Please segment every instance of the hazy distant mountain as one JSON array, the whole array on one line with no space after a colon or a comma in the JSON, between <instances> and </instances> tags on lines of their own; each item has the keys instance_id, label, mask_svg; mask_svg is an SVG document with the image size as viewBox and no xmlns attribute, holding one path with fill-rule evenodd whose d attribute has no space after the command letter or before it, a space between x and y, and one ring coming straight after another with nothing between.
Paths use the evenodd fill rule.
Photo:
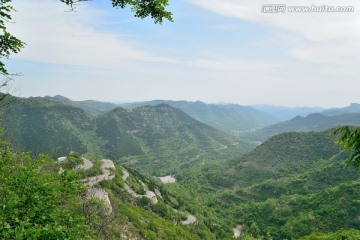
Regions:
<instances>
[{"instance_id":1,"label":"hazy distant mountain","mask_svg":"<svg viewBox=\"0 0 360 240\"><path fill-rule=\"evenodd\" d=\"M114 159L121 159L122 164L153 173L165 173L172 170L201 164L204 161L225 159L232 156L243 153L249 150L252 146L243 142L239 141L233 137L192 118L179 109L170 106L165 104L161 104L156 106L143 106L128 110L120 107L100 116L97 120L97 135L101 137L105 143L104 149L106 157Z\"/></svg>"},{"instance_id":2,"label":"hazy distant mountain","mask_svg":"<svg viewBox=\"0 0 360 240\"><path fill-rule=\"evenodd\" d=\"M93 115L98 115L105 112L109 111L117 107L118 105L114 103L97 101L94 100L76 101L71 100L65 97L60 95L55 95L57 96L51 97L48 96L44 98L55 100L63 103L66 104L81 108L87 112Z\"/></svg>"},{"instance_id":3,"label":"hazy distant mountain","mask_svg":"<svg viewBox=\"0 0 360 240\"><path fill-rule=\"evenodd\" d=\"M336 127L342 125L360 125L360 113L349 113L338 115L332 116L328 116L318 113L308 115L307 117L298 116L290 120L279 123L269 126L263 128L252 132L247 132L241 133L240 138L243 139L258 141L263 141L275 135L286 132L295 131L299 132L300 131L308 132L311 131L320 131Z\"/></svg>"},{"instance_id":4,"label":"hazy distant mountain","mask_svg":"<svg viewBox=\"0 0 360 240\"><path fill-rule=\"evenodd\" d=\"M312 113L316 113L321 112L325 109L324 108L318 107L295 107L277 106L262 104L258 105L252 105L252 107L259 110L267 113L272 115L272 116L277 118L280 121L285 121L293 118L297 116L302 116L304 117Z\"/></svg>"},{"instance_id":5,"label":"hazy distant mountain","mask_svg":"<svg viewBox=\"0 0 360 240\"><path fill-rule=\"evenodd\" d=\"M351 105L343 108L335 108L327 109L322 112L322 114L330 116L343 114L346 113L360 113L360 104L356 103L352 103Z\"/></svg>"},{"instance_id":6,"label":"hazy distant mountain","mask_svg":"<svg viewBox=\"0 0 360 240\"><path fill-rule=\"evenodd\" d=\"M155 100L153 101L124 104L123 106L129 108L148 105L153 106L164 103L176 108L180 109L190 116L201 122L213 127L229 133L249 129L263 127L278 122L276 118L269 114L248 106L244 106L233 104L224 104L220 105L212 104L208 104L198 101L194 102L184 101Z\"/></svg>"}]
</instances>

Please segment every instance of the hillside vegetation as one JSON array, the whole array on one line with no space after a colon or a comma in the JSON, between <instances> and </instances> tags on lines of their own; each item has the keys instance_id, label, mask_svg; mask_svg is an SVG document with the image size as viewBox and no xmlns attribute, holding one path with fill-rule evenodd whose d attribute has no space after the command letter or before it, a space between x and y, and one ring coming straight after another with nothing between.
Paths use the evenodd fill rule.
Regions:
<instances>
[{"instance_id":1,"label":"hillside vegetation","mask_svg":"<svg viewBox=\"0 0 360 240\"><path fill-rule=\"evenodd\" d=\"M360 125L360 112L355 112L353 113L342 113L338 115L328 115L317 113L310 114L306 117L298 116L290 120L283 122L275 124L250 132L243 132L239 137L243 139L254 141L264 141L275 135L280 134L286 132L294 131L299 132L322 131L344 125Z\"/></svg>"},{"instance_id":2,"label":"hillside vegetation","mask_svg":"<svg viewBox=\"0 0 360 240\"><path fill-rule=\"evenodd\" d=\"M82 153L88 152L88 148L82 140L88 131L95 127L93 118L81 109L40 98L32 98L26 99L9 97L7 100L10 104L5 105L5 107L1 108L2 114L2 125L4 129L4 137L17 149L23 151L30 151L35 155L42 153L49 153L55 156L65 155L72 150Z\"/></svg>"},{"instance_id":3,"label":"hillside vegetation","mask_svg":"<svg viewBox=\"0 0 360 240\"><path fill-rule=\"evenodd\" d=\"M197 196L194 202L201 202L200 206L206 206L207 215L211 217L212 223L219 239L227 237L230 230L222 231L230 226L241 225L243 236L253 237L257 239L272 237L274 239L297 239L308 235L314 232L326 233L333 232L343 229L358 229L360 225L358 217L360 212L359 195L359 173L351 169L343 170L341 161L347 157L342 153L328 136L329 131L318 133L285 133L270 139L245 156L227 161L226 164L209 164L189 170L178 176L178 180L182 187L169 186L177 192L191 195L196 192Z\"/></svg>"},{"instance_id":4,"label":"hillside vegetation","mask_svg":"<svg viewBox=\"0 0 360 240\"><path fill-rule=\"evenodd\" d=\"M108 102L104 102L92 100L78 101L74 101L60 95L57 95L53 97L45 97L45 99L48 99L57 101L64 104L83 109L84 111L88 113L96 116L114 109L114 108L118 107L118 105L113 103Z\"/></svg>"},{"instance_id":5,"label":"hillside vegetation","mask_svg":"<svg viewBox=\"0 0 360 240\"><path fill-rule=\"evenodd\" d=\"M96 117L87 113L83 109L69 105L47 98L9 98L8 101L12 103L2 109L3 117L2 125L5 130L4 138L11 142L16 149L24 151L30 151L35 155L46 152L52 156L58 157L72 151L85 153L89 156L110 158L138 169L154 174L169 174L175 170L183 169L202 164L207 161L220 161L235 155L240 155L253 149L254 145L237 140L233 137L206 125L190 117L180 110L164 104L152 107L139 107L132 110L127 110L120 107Z\"/></svg>"},{"instance_id":6,"label":"hillside vegetation","mask_svg":"<svg viewBox=\"0 0 360 240\"><path fill-rule=\"evenodd\" d=\"M250 149L251 145L237 140L230 136L193 119L178 109L173 108L164 104L153 107L151 106L139 107L130 111L120 108L118 108L104 115L100 116L97 120L97 133L102 139L106 141L105 148L105 156L115 159L120 159L120 162L133 167L156 175L173 172L177 169L186 169L201 164L205 161L217 161L241 154Z\"/></svg>"},{"instance_id":7,"label":"hillside vegetation","mask_svg":"<svg viewBox=\"0 0 360 240\"><path fill-rule=\"evenodd\" d=\"M0 234L1 239L138 239L214 239L213 235L201 221L194 226L179 224L185 215L187 207L182 202L162 188L162 184L135 172L129 174L128 179L122 178L125 170L118 166L108 171L113 177L102 180L97 174L106 174L92 170L98 166L98 161L94 161L94 165L87 169L80 167L83 161L79 154L73 153L67 156L66 160L59 162L44 155L32 160L28 154L13 153L8 144L2 143L0 151L1 155L0 162L0 222L1 229ZM152 205L146 197L134 198L125 188L128 183L135 189L145 188L153 190L158 189L158 202ZM94 187L104 190L112 209L109 211L103 199L96 194L92 195L90 190ZM96 186L89 187L86 179L100 178Z\"/></svg>"},{"instance_id":8,"label":"hillside vegetation","mask_svg":"<svg viewBox=\"0 0 360 240\"><path fill-rule=\"evenodd\" d=\"M10 97L6 100L10 103L1 109L5 138L14 144L1 143L0 152L0 210L0 239L60 239L103 239L233 239L234 235L242 239L356 239L360 234L360 173L350 169L343 169L343 162L349 156L341 151L330 136L331 130L319 132L286 132L271 137L256 148L225 133L196 120L177 108L164 104L126 109L118 107L96 116L79 107L49 98L32 98L26 99ZM282 128L295 126L302 131L324 128L340 122L356 123L359 116L355 113L334 116L314 114L305 117L299 117L278 125ZM173 183L163 184L158 177L166 175L177 178ZM60 156L66 156L56 160Z\"/></svg>"},{"instance_id":9,"label":"hillside vegetation","mask_svg":"<svg viewBox=\"0 0 360 240\"><path fill-rule=\"evenodd\" d=\"M222 105L218 104L208 104L198 101L194 102L184 101L154 100L154 101L134 103L124 104L124 107L131 108L142 106L155 106L161 104L165 104L180 109L187 114L197 120L222 131L235 134L239 131L263 127L275 123L279 121L276 117L256 109L249 106L243 106L235 104L226 104Z\"/></svg>"}]
</instances>

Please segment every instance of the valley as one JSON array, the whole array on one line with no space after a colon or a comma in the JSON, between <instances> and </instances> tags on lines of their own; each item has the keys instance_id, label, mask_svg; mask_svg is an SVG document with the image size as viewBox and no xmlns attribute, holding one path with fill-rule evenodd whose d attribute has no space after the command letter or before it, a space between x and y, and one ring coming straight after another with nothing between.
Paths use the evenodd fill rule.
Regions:
<instances>
[{"instance_id":1,"label":"valley","mask_svg":"<svg viewBox=\"0 0 360 240\"><path fill-rule=\"evenodd\" d=\"M75 0L0 0L0 240L360 240L360 62L359 1L329 1L325 4L307 1L275 3L262 1L150 0L110 0L105 1Z\"/></svg>"},{"instance_id":2,"label":"valley","mask_svg":"<svg viewBox=\"0 0 360 240\"><path fill-rule=\"evenodd\" d=\"M180 110L164 104L156 106L147 106L129 110L119 107L98 116L94 116L82 109L46 98L37 98L23 99L8 99L14 103L3 109L4 120L2 125L5 130L5 137L16 147L24 151L30 151L34 154L47 153L57 157L64 155L71 151L75 151L91 157L109 158L126 165L141 170L146 169L156 176L174 173L180 169L184 169L201 164L206 161L224 160L232 156L240 155L251 150L255 147L253 144L239 140L221 131L200 122L190 117Z\"/></svg>"},{"instance_id":3,"label":"valley","mask_svg":"<svg viewBox=\"0 0 360 240\"><path fill-rule=\"evenodd\" d=\"M360 220L359 187L360 173L350 167L343 169L343 164L348 155L335 144L336 136L331 136L334 127L345 125L359 125L359 113L336 109L338 115L323 111L273 124L275 116L267 119L272 119L254 131L246 130L245 125L237 139L229 133L230 128L215 128L216 124L210 126L205 123L217 110L225 114L224 109L236 109L234 105L218 107L201 103L158 101L128 105L124 108L114 104L91 101L77 102L59 96L42 98L8 98L12 103L2 108L4 139L12 144L14 151L25 151L34 158L45 154L56 161L47 160L43 163L49 174L62 170L57 174L77 174L77 183L87 186L77 204L87 207L79 218L84 217L88 234L98 239L107 239L111 236L115 239L318 239L332 239L325 236L360 236ZM205 115L198 114L198 121L182 110L194 108L207 109ZM222 118L218 115L213 117L220 125ZM248 108L243 108L245 115L250 113ZM230 123L225 117L224 126ZM266 114L259 115L267 118Z\"/></svg>"}]
</instances>

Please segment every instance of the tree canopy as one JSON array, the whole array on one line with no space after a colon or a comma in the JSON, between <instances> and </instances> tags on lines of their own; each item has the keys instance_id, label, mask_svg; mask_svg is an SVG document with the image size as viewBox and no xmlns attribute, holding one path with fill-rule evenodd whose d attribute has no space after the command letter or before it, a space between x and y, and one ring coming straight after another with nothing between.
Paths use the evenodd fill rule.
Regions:
<instances>
[{"instance_id":1,"label":"tree canopy","mask_svg":"<svg viewBox=\"0 0 360 240\"><path fill-rule=\"evenodd\" d=\"M118 8L116 7L124 8L128 6L131 6L131 11L135 13L134 16L142 19L150 16L154 21L156 23L162 24L164 18L170 21L173 21L171 12L166 11L166 7L168 6L168 0L111 0L113 7ZM76 4L81 2L90 1L88 0L59 0L62 2L72 7Z\"/></svg>"},{"instance_id":2,"label":"tree canopy","mask_svg":"<svg viewBox=\"0 0 360 240\"><path fill-rule=\"evenodd\" d=\"M350 156L348 157L346 161L345 166L348 166L351 162L356 170L359 170L360 164L360 127L356 127L344 126L345 127L341 127L337 128L334 132L334 135L338 135L339 136L336 142L340 147L342 149L346 151L350 152Z\"/></svg>"},{"instance_id":3,"label":"tree canopy","mask_svg":"<svg viewBox=\"0 0 360 240\"><path fill-rule=\"evenodd\" d=\"M0 0L0 29L1 33L0 38L0 73L5 76L9 75L6 69L4 64L1 59L3 57L7 58L13 53L18 53L24 45L24 42L17 38L7 31L7 29L5 23L7 22L11 22L12 20L11 13L15 9L10 5L11 1L12 0Z\"/></svg>"},{"instance_id":4,"label":"tree canopy","mask_svg":"<svg viewBox=\"0 0 360 240\"><path fill-rule=\"evenodd\" d=\"M0 239L94 239L94 233L89 226L85 224L85 217L82 213L83 202L82 197L85 193L86 188L78 181L78 175L72 171L66 171L57 174L58 170L53 160L47 156L41 155L35 159L30 158L29 154L23 153L15 153L8 144L0 141L0 235Z\"/></svg>"}]
</instances>

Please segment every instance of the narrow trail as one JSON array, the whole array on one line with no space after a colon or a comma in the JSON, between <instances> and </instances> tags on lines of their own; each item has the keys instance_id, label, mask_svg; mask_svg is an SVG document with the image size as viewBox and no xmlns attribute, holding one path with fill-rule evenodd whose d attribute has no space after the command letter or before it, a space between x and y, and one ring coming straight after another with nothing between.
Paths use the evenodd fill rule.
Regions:
<instances>
[{"instance_id":1,"label":"narrow trail","mask_svg":"<svg viewBox=\"0 0 360 240\"><path fill-rule=\"evenodd\" d=\"M161 198L162 198L161 192L157 189L154 189L155 192L151 191L149 191L147 186L143 182L139 180L139 181L143 188L146 193L143 195L136 193L126 182L129 176L129 173L124 169L122 169L123 174L122 177L125 182L125 188L127 192L131 195L136 198L146 197L146 198L150 199L151 204L157 204L158 202L157 196ZM184 225L194 224L197 220L195 216L190 214L188 214L186 220L180 222ZM169 175L164 177L160 177L161 182L164 184L171 184L176 182L175 178ZM177 212L174 208L173 211Z\"/></svg>"},{"instance_id":2,"label":"narrow trail","mask_svg":"<svg viewBox=\"0 0 360 240\"><path fill-rule=\"evenodd\" d=\"M160 181L164 184L173 184L177 182L176 178L170 175L166 175L168 176L160 177L159 176ZM183 221L181 221L181 224L186 225L195 223L197 220L195 216L191 214L188 214L187 217L187 219ZM161 198L161 194L159 191L159 195L157 192L157 196L158 194Z\"/></svg>"},{"instance_id":3,"label":"narrow trail","mask_svg":"<svg viewBox=\"0 0 360 240\"><path fill-rule=\"evenodd\" d=\"M100 188L97 188L93 186L103 180L112 180L115 176L116 175L111 175L111 173L109 169L116 169L112 160L103 159L101 164L102 174L93 177L89 177L81 180L81 182L82 182L88 186L87 197L89 198L94 197L98 198L104 202L105 210L106 208L106 215L110 215L112 212L112 206L109 198L107 192ZM84 162L83 166L86 166L85 161ZM89 161L91 163L91 168L93 164Z\"/></svg>"},{"instance_id":4,"label":"narrow trail","mask_svg":"<svg viewBox=\"0 0 360 240\"><path fill-rule=\"evenodd\" d=\"M92 187L101 181L106 180L112 180L115 176L116 175L111 175L111 173L109 169L116 169L112 160L108 160L104 159L103 158L101 167L102 171L102 174L100 175L94 176L79 180L87 185L87 186Z\"/></svg>"},{"instance_id":5,"label":"narrow trail","mask_svg":"<svg viewBox=\"0 0 360 240\"><path fill-rule=\"evenodd\" d=\"M125 187L126 191L134 197L137 198L145 197L148 198L153 205L158 203L158 200L155 193L153 191L149 191L144 183L140 181L141 184L146 192L145 195L141 195L136 193L126 182L127 178L129 177L129 173L124 169L122 169L123 173L122 177L125 182ZM161 198L161 195L160 196Z\"/></svg>"},{"instance_id":6,"label":"narrow trail","mask_svg":"<svg viewBox=\"0 0 360 240\"><path fill-rule=\"evenodd\" d=\"M100 188L97 188L93 186L104 180L112 180L115 176L116 175L112 175L109 169L115 169L115 166L112 160L103 159L101 164L102 174L100 175L95 176L86 178L80 180L80 182L84 183L88 188L86 196L89 198L95 197L103 201L105 209L106 210L105 215L110 215L112 212L112 206L109 198L107 192ZM92 168L93 167L93 163L89 160L85 158L83 158L83 164L79 165L74 170L81 169L87 170ZM57 160L61 162L66 161L66 157L61 157Z\"/></svg>"},{"instance_id":7,"label":"narrow trail","mask_svg":"<svg viewBox=\"0 0 360 240\"><path fill-rule=\"evenodd\" d=\"M95 197L103 201L105 209L105 215L110 215L113 211L111 203L107 192L100 188L93 187L98 183L104 180L111 180L116 176L111 173L110 169L115 169L115 166L112 160L102 159L101 164L102 173L103 174L86 178L79 180L83 183L88 186L87 194L87 198ZM144 183L140 181L140 183L144 189L146 195L137 194L126 182L130 175L123 167L122 171L123 173L122 178L125 183L125 190L135 198L147 197L153 205L158 203L157 195L162 199L161 192L157 189L154 190L155 192L148 190L148 187ZM94 164L89 160L83 157L83 164L79 165L74 169L81 169L88 170L92 168ZM187 219L181 222L182 225L194 224L197 220L195 216L191 214L187 214ZM160 178L164 184L175 183L176 179L171 176L167 176ZM66 160L66 157L60 157L57 161L62 162Z\"/></svg>"}]
</instances>

